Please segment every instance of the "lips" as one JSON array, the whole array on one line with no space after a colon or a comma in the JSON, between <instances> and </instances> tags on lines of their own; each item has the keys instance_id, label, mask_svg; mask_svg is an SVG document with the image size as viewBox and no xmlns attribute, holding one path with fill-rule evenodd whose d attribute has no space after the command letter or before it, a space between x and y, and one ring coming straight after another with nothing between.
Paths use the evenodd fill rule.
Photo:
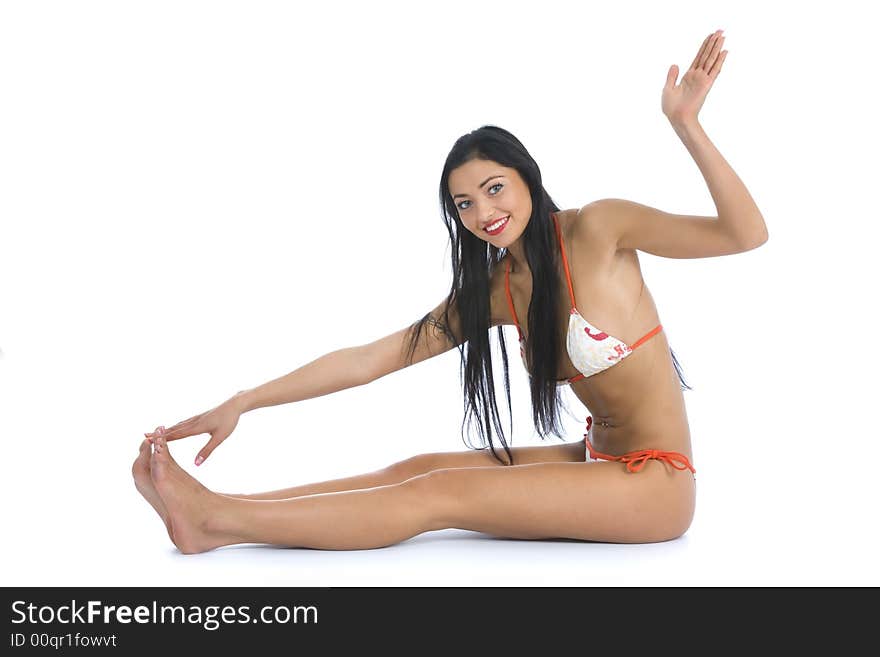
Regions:
<instances>
[{"instance_id":1,"label":"lips","mask_svg":"<svg viewBox=\"0 0 880 657\"><path fill-rule=\"evenodd\" d=\"M488 234L493 236L498 234L503 231L509 221L509 215L505 216L502 221L502 222L498 227L491 231L487 228L484 228ZM497 220L487 225L491 226L498 224L498 220Z\"/></svg>"}]
</instances>

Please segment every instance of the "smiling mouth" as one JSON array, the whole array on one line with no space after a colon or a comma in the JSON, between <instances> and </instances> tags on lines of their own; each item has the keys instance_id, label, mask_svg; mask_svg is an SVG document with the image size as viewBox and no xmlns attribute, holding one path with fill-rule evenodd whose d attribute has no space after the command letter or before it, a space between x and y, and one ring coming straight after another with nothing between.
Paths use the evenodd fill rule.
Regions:
<instances>
[{"instance_id":1,"label":"smiling mouth","mask_svg":"<svg viewBox=\"0 0 880 657\"><path fill-rule=\"evenodd\" d=\"M500 233L507 224L509 220L509 215L494 223L484 229L488 234L493 235Z\"/></svg>"}]
</instances>

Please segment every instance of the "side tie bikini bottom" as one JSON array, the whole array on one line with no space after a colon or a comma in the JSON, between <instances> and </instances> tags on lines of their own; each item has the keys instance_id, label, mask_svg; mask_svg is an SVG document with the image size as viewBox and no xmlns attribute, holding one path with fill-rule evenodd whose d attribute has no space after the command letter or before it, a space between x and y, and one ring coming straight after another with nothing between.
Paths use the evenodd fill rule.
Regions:
<instances>
[{"instance_id":1,"label":"side tie bikini bottom","mask_svg":"<svg viewBox=\"0 0 880 657\"><path fill-rule=\"evenodd\" d=\"M625 463L628 471L634 473L641 471L647 461L653 459L664 461L679 470L689 470L695 475L695 470L686 456L678 452L646 449L632 451L618 456L603 454L595 451L589 439L593 421L592 416L587 416L586 432L584 436L585 444L591 459L597 459L613 461L619 461Z\"/></svg>"}]
</instances>

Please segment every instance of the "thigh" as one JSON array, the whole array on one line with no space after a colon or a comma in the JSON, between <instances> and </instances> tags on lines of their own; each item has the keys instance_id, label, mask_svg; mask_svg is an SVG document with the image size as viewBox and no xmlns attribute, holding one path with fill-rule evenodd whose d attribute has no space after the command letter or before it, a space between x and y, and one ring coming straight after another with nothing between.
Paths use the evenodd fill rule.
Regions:
<instances>
[{"instance_id":1,"label":"thigh","mask_svg":"<svg viewBox=\"0 0 880 657\"><path fill-rule=\"evenodd\" d=\"M615 462L539 463L526 465L436 470L403 482L418 491L432 513L432 529L457 528L523 539L564 538L594 541L632 543L655 542L675 539L687 530L693 518L695 499L695 483L691 472L677 470L660 461L652 460L638 473L629 472L623 464Z\"/></svg>"},{"instance_id":2,"label":"thigh","mask_svg":"<svg viewBox=\"0 0 880 657\"><path fill-rule=\"evenodd\" d=\"M481 450L472 450L448 452L436 452L417 455L390 466L399 476L401 480L435 470L447 468L458 468L502 466L488 448ZM575 443L566 443L557 445L512 447L513 465L561 462L584 462L586 457L586 448L583 440ZM502 447L496 447L496 453L506 464L509 458Z\"/></svg>"}]
</instances>

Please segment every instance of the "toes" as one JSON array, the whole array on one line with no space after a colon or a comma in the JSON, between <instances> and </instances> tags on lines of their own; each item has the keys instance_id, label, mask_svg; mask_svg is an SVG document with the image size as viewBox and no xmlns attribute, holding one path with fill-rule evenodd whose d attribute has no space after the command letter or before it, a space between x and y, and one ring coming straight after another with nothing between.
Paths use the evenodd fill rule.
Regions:
<instances>
[{"instance_id":1,"label":"toes","mask_svg":"<svg viewBox=\"0 0 880 657\"><path fill-rule=\"evenodd\" d=\"M136 476L148 471L149 467L150 449L150 444L148 440L145 440L140 446L138 455L132 465L132 474Z\"/></svg>"},{"instance_id":2,"label":"toes","mask_svg":"<svg viewBox=\"0 0 880 657\"><path fill-rule=\"evenodd\" d=\"M157 436L154 443L154 448L160 455L163 460L169 463L174 462L174 460L168 448L167 442L164 435L164 432L160 432Z\"/></svg>"},{"instance_id":3,"label":"toes","mask_svg":"<svg viewBox=\"0 0 880 657\"><path fill-rule=\"evenodd\" d=\"M158 491L161 494L164 489L165 484L167 480L167 464L163 463L160 455L158 452L154 452L151 457L150 468L150 472L149 472L151 480Z\"/></svg>"},{"instance_id":4,"label":"toes","mask_svg":"<svg viewBox=\"0 0 880 657\"><path fill-rule=\"evenodd\" d=\"M153 449L152 456L153 460L164 461L166 457L167 453L167 449L165 445L160 443L158 440L153 444Z\"/></svg>"},{"instance_id":5,"label":"toes","mask_svg":"<svg viewBox=\"0 0 880 657\"><path fill-rule=\"evenodd\" d=\"M165 439L161 434L158 434L153 443L153 451L150 462L151 466L151 474L154 481L163 480L170 475L175 463L172 458Z\"/></svg>"}]
</instances>

